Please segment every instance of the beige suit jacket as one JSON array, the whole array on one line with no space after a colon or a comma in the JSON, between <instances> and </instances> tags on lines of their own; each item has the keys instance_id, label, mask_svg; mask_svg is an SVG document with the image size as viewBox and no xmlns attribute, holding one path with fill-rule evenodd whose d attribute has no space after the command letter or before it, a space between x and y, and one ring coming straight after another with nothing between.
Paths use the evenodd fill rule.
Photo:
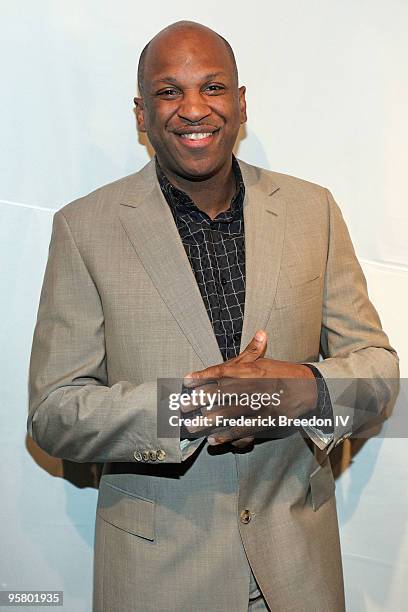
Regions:
<instances>
[{"instance_id":1,"label":"beige suit jacket","mask_svg":"<svg viewBox=\"0 0 408 612\"><path fill-rule=\"evenodd\" d=\"M94 612L154 611L243 612L247 610L249 577L246 556L273 612L340 612L345 608L333 478L327 452L364 421L361 415L346 427L336 426L333 444L323 453L297 433L285 439L259 441L250 452L219 451L204 444L186 461L182 461L179 439L157 438L156 379L182 375L222 361L207 313L168 205L161 194L152 160L141 170L63 207L55 214L30 363L28 433L49 454L78 462L104 462L96 516L94 582ZM327 379L369 378L347 411L357 415L359 403L368 400L378 413L387 409L395 394L386 380L398 377L398 360L367 297L366 284L339 209L328 190L309 182L257 168L239 160L245 184L246 300L242 339L243 348L260 327L269 334L267 357L295 362L313 362ZM335 416L346 410L333 393L331 397ZM144 451L159 451L160 459L139 460Z\"/></svg>"}]
</instances>

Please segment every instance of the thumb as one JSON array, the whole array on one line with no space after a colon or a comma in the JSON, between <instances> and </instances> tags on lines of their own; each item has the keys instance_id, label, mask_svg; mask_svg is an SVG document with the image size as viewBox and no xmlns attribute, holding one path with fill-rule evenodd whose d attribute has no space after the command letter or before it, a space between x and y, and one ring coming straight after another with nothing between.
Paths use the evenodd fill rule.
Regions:
<instances>
[{"instance_id":1,"label":"thumb","mask_svg":"<svg viewBox=\"0 0 408 612\"><path fill-rule=\"evenodd\" d=\"M266 351L267 345L267 336L266 332L262 330L258 330L254 336L251 341L247 346L237 357L237 361L241 363L252 362L258 359L263 357Z\"/></svg>"}]
</instances>

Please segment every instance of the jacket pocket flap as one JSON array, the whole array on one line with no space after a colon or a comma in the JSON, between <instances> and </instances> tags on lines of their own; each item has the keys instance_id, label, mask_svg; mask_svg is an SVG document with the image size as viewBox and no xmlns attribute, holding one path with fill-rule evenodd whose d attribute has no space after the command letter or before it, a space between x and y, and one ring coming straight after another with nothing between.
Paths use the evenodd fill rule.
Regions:
<instances>
[{"instance_id":1,"label":"jacket pocket flap","mask_svg":"<svg viewBox=\"0 0 408 612\"><path fill-rule=\"evenodd\" d=\"M310 475L310 494L312 507L315 512L334 494L335 488L335 484L330 464L328 457L323 464L318 466Z\"/></svg>"},{"instance_id":2,"label":"jacket pocket flap","mask_svg":"<svg viewBox=\"0 0 408 612\"><path fill-rule=\"evenodd\" d=\"M155 539L154 516L155 502L138 497L132 493L105 482L102 479L100 485L97 508L97 514L107 522L120 529L152 541Z\"/></svg>"}]
</instances>

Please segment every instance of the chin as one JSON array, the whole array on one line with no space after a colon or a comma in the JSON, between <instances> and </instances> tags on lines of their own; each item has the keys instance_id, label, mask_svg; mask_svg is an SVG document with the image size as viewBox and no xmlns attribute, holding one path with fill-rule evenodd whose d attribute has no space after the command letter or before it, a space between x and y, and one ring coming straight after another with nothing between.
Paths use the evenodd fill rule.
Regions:
<instances>
[{"instance_id":1,"label":"chin","mask_svg":"<svg viewBox=\"0 0 408 612\"><path fill-rule=\"evenodd\" d=\"M183 174L187 178L209 178L218 172L225 162L225 160L191 159L193 160L184 159L178 164Z\"/></svg>"}]
</instances>

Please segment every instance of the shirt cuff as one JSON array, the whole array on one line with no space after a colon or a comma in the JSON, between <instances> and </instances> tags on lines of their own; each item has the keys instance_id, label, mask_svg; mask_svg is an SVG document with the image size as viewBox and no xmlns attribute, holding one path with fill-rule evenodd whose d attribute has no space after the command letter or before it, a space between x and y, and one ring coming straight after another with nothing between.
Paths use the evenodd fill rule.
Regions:
<instances>
[{"instance_id":1,"label":"shirt cuff","mask_svg":"<svg viewBox=\"0 0 408 612\"><path fill-rule=\"evenodd\" d=\"M191 440L189 439L182 439L180 442L180 448L182 455L182 461L183 461L190 457L201 444L206 437L202 437L200 438Z\"/></svg>"},{"instance_id":2,"label":"shirt cuff","mask_svg":"<svg viewBox=\"0 0 408 612\"><path fill-rule=\"evenodd\" d=\"M318 446L320 450L325 450L333 440L334 436L334 418L332 405L328 389L325 381L321 373L314 365L304 363L304 365L310 369L315 376L318 395L315 409L310 414L310 416L314 416L319 419L327 419L330 424L317 427L312 425L303 426L304 431L313 442Z\"/></svg>"}]
</instances>

